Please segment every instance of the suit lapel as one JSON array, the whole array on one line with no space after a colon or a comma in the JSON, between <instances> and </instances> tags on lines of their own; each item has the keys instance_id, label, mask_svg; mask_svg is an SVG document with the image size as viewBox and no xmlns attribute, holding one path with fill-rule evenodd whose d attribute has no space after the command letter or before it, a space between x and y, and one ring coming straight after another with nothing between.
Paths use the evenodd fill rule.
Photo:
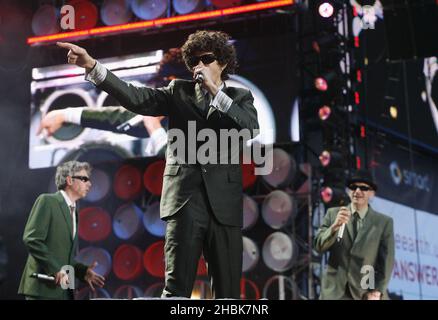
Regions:
<instances>
[{"instance_id":1,"label":"suit lapel","mask_svg":"<svg viewBox=\"0 0 438 320\"><path fill-rule=\"evenodd\" d=\"M200 84L196 82L195 87L195 92L194 103L198 112L203 117L201 118L205 118L205 114L204 112L206 103L203 91Z\"/></svg>"},{"instance_id":2,"label":"suit lapel","mask_svg":"<svg viewBox=\"0 0 438 320\"><path fill-rule=\"evenodd\" d=\"M72 223L71 218L70 211L64 198L60 192L58 191L56 194L56 198L57 198L60 209L65 220L69 231L70 237L71 240L73 236L72 233Z\"/></svg>"}]
</instances>

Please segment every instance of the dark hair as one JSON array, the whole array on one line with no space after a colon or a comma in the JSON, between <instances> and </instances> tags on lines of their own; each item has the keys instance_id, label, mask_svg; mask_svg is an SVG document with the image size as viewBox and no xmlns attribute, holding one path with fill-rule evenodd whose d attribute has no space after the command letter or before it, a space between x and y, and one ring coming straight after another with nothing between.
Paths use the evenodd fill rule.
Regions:
<instances>
[{"instance_id":1,"label":"dark hair","mask_svg":"<svg viewBox=\"0 0 438 320\"><path fill-rule=\"evenodd\" d=\"M203 30L201 31L197 31L189 35L188 39L182 47L182 56L187 68L191 71L191 69L188 63L190 57L203 52L211 52L216 56L217 60L220 65L227 65L223 71L221 76L222 80L228 79L228 74L233 74L237 66L236 52L234 47L230 40L230 36L224 32L218 31L211 31Z\"/></svg>"}]
</instances>

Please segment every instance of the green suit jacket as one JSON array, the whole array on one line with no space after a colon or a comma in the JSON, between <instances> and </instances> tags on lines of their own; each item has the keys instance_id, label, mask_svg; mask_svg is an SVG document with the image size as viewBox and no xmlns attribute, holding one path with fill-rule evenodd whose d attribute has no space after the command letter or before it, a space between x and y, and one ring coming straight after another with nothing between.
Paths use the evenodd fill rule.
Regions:
<instances>
[{"instance_id":1,"label":"green suit jacket","mask_svg":"<svg viewBox=\"0 0 438 320\"><path fill-rule=\"evenodd\" d=\"M354 299L361 299L366 292L372 289L362 289L361 282L364 276L368 276L370 272L361 273L362 267L366 265L372 266L374 269L375 288L384 294L384 298L388 298L386 292L388 283L391 277L394 261L394 243L393 220L389 217L375 211L370 207L366 215L362 226L359 230L354 242L352 241L353 227L351 218L347 225L341 241L337 242L337 236L338 232L333 233L330 227L334 222L340 207L335 207L328 210L318 231L314 240L314 247L319 253L330 252L327 267L322 276L320 299L329 299L334 300L341 299L344 295L348 286ZM370 282L364 277L365 284Z\"/></svg>"},{"instance_id":2,"label":"green suit jacket","mask_svg":"<svg viewBox=\"0 0 438 320\"><path fill-rule=\"evenodd\" d=\"M58 192L53 194L43 194L38 197L32 209L25 227L23 238L24 243L27 248L29 253L25 267L22 276L18 292L19 294L54 299L62 299L66 297L66 291L50 282L30 277L32 273L41 273L51 275L55 275L65 265L70 265L74 267L76 277L83 280L88 266L76 262L74 259L77 243L77 231L74 240L72 237L72 224L69 209L61 193Z\"/></svg>"},{"instance_id":3,"label":"green suit jacket","mask_svg":"<svg viewBox=\"0 0 438 320\"><path fill-rule=\"evenodd\" d=\"M253 104L253 98L250 91L242 88L227 87L222 90L234 101L226 114L216 111L208 115L205 108L206 102L200 86L192 81L180 80L174 80L166 87L157 89L144 87L138 87L121 80L108 70L106 78L98 87L117 99L120 104L131 111L140 114L153 116L168 115L169 127L169 132L181 132L186 137L185 146L186 154L195 154L199 149L199 144L191 138L189 122L196 125L195 134L204 129L212 130L219 136L220 129L258 129L257 112ZM169 134L163 183L163 189L160 205L160 214L162 218L166 218L176 213L191 197L194 191L198 189L201 183L205 184L208 198L214 214L220 223L233 226L242 226L243 221L242 184L242 173L240 164L198 164L192 165L186 160L184 164L177 160L170 147ZM235 154L236 150L229 143L228 155Z\"/></svg>"}]
</instances>

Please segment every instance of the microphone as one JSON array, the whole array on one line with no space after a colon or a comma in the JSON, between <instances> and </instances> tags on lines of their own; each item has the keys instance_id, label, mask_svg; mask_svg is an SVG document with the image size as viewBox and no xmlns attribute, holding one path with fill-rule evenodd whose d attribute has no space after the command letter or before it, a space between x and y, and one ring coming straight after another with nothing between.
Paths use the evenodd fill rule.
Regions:
<instances>
[{"instance_id":1,"label":"microphone","mask_svg":"<svg viewBox=\"0 0 438 320\"><path fill-rule=\"evenodd\" d=\"M340 239L342 239L345 228L345 223L343 223L338 231L337 240L338 242L342 240Z\"/></svg>"},{"instance_id":2,"label":"microphone","mask_svg":"<svg viewBox=\"0 0 438 320\"><path fill-rule=\"evenodd\" d=\"M204 81L204 77L202 73L197 73L195 76L195 77L194 81L201 84Z\"/></svg>"},{"instance_id":3,"label":"microphone","mask_svg":"<svg viewBox=\"0 0 438 320\"><path fill-rule=\"evenodd\" d=\"M143 115L137 115L133 117L130 120L126 121L115 128L119 131L121 131L125 132L129 130L133 127L143 122Z\"/></svg>"},{"instance_id":4,"label":"microphone","mask_svg":"<svg viewBox=\"0 0 438 320\"><path fill-rule=\"evenodd\" d=\"M40 280L52 281L53 282L55 281L55 277L44 274L38 273L33 273L32 272L31 277L36 278Z\"/></svg>"}]
</instances>

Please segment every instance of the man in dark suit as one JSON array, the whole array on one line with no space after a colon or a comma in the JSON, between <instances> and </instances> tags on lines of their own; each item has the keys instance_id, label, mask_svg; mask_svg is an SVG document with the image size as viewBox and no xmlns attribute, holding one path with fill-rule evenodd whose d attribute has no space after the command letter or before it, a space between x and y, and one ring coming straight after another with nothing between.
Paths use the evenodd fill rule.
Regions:
<instances>
[{"instance_id":1,"label":"man in dark suit","mask_svg":"<svg viewBox=\"0 0 438 320\"><path fill-rule=\"evenodd\" d=\"M38 197L29 216L24 232L23 240L28 250L29 254L23 273L18 293L25 295L27 299L74 299L72 290L63 288L71 287L68 276L64 271L63 266L72 266L76 277L86 282L93 290L96 285L102 287L104 283L104 278L93 271L96 264L89 266L76 262L74 258L78 241L77 232L78 223L76 205L76 201L86 196L91 187L90 176L90 164L74 161L70 161L57 166L55 181L59 191L52 194L43 194ZM33 277L34 274L42 274L55 277L55 281L49 281Z\"/></svg>"},{"instance_id":2,"label":"man in dark suit","mask_svg":"<svg viewBox=\"0 0 438 320\"><path fill-rule=\"evenodd\" d=\"M219 137L220 130L229 129L252 131L259 128L256 109L254 108L252 94L247 90L226 86L224 81L237 65L235 49L229 40L229 36L222 32L212 31L199 31L190 35L182 49L183 60L196 81L174 80L166 87L154 89L145 87L136 87L119 79L90 56L85 49L69 43L57 43L61 47L69 49L68 62L86 68L86 78L118 100L121 105L135 113L154 116L169 116L169 134L164 175L160 214L167 222L165 249L166 270L163 297L180 296L190 298L194 282L199 258L202 252L207 262L214 298L239 298L242 263L242 175L240 163L218 162L226 154L232 159L239 158L241 143L237 145L229 144L213 154L215 161L203 162L198 157L202 147L198 141L191 141L194 133L196 137L203 128ZM177 143L181 146L179 132L185 138L180 149L176 151L172 146Z\"/></svg>"},{"instance_id":3,"label":"man in dark suit","mask_svg":"<svg viewBox=\"0 0 438 320\"><path fill-rule=\"evenodd\" d=\"M394 261L394 235L392 218L375 211L369 206L368 201L375 193L377 187L368 171L360 170L347 181L351 203L348 207L335 207L328 210L314 240L314 247L319 253L329 252L328 265L322 277L320 299L336 300L341 299L387 299L387 286L391 277ZM345 228L345 232L340 231Z\"/></svg>"}]
</instances>

